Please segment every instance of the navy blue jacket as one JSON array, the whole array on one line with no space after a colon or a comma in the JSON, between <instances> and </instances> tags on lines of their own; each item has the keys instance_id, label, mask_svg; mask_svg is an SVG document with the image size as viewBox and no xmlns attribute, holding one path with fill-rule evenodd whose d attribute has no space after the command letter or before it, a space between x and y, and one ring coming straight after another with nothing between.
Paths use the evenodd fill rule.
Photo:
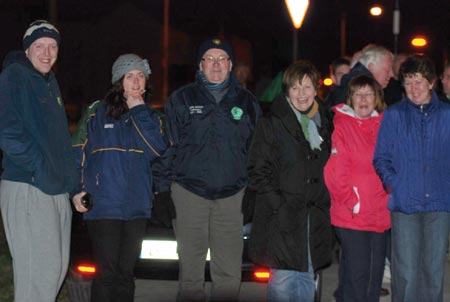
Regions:
<instances>
[{"instance_id":1,"label":"navy blue jacket","mask_svg":"<svg viewBox=\"0 0 450 302\"><path fill-rule=\"evenodd\" d=\"M98 107L95 113L89 119L87 127L87 141L83 144L73 146L77 149L82 148L82 152L76 152L81 156L78 160L82 167L82 178L84 182L84 190L93 196L93 208L84 215L84 219L112 219L129 220L139 218L150 218L153 197L152 192L152 163L166 148L167 142L162 133L159 120L156 113L144 104L133 107L130 111L124 114L117 120L107 115L105 106L102 102Z\"/></svg>"},{"instance_id":2,"label":"navy blue jacket","mask_svg":"<svg viewBox=\"0 0 450 302\"><path fill-rule=\"evenodd\" d=\"M439 100L433 90L431 102L423 107L414 104L407 98L385 109L381 125L379 130L373 163L377 172L380 176L385 187L391 189L388 206L391 211L399 211L405 213L440 211L450 212L450 105Z\"/></svg>"},{"instance_id":3,"label":"navy blue jacket","mask_svg":"<svg viewBox=\"0 0 450 302\"><path fill-rule=\"evenodd\" d=\"M167 101L165 109L169 131L173 144L164 155L163 166L158 169L159 180L155 190L162 191L169 190L171 181L175 181L187 190L207 199L216 199L232 196L247 185L247 163L248 151L256 122L261 114L261 110L254 95L240 85L232 72L228 92L218 104L206 87L198 77L195 82L181 88L173 93Z\"/></svg>"},{"instance_id":4,"label":"navy blue jacket","mask_svg":"<svg viewBox=\"0 0 450 302\"><path fill-rule=\"evenodd\" d=\"M61 194L69 192L74 188L78 181L68 125L63 102L56 78L52 72L44 76L36 70L25 56L24 51L8 54L8 61L3 64L5 68L0 76L0 148L4 151L2 179L31 184L47 194L52 195Z\"/></svg>"}]
</instances>

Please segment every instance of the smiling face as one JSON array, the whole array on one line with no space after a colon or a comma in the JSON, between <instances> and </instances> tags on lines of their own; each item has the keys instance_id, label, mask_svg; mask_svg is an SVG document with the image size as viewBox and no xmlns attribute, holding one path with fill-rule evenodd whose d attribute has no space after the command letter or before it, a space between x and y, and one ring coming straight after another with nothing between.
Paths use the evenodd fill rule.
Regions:
<instances>
[{"instance_id":1,"label":"smiling face","mask_svg":"<svg viewBox=\"0 0 450 302\"><path fill-rule=\"evenodd\" d=\"M408 97L413 103L418 105L425 104L429 103L431 99L431 90L433 86L433 83L430 83L423 75L419 73L415 73L414 75L404 77L403 83L406 93Z\"/></svg>"},{"instance_id":2,"label":"smiling face","mask_svg":"<svg viewBox=\"0 0 450 302\"><path fill-rule=\"evenodd\" d=\"M313 103L317 92L313 84L313 83L309 77L305 75L301 81L295 81L293 85L288 89L288 95L293 105L297 110L301 111L305 111L309 109Z\"/></svg>"},{"instance_id":3,"label":"smiling face","mask_svg":"<svg viewBox=\"0 0 450 302\"><path fill-rule=\"evenodd\" d=\"M44 37L35 40L25 52L27 57L30 61L36 70L43 74L49 73L51 69L57 59L58 53L58 46L57 41L52 38Z\"/></svg>"},{"instance_id":4,"label":"smiling face","mask_svg":"<svg viewBox=\"0 0 450 302\"><path fill-rule=\"evenodd\" d=\"M138 70L131 70L131 71L125 74L123 80L124 97L126 98L130 96L135 97L139 97L144 93L145 89L146 79L145 75L142 71Z\"/></svg>"},{"instance_id":5,"label":"smiling face","mask_svg":"<svg viewBox=\"0 0 450 302\"><path fill-rule=\"evenodd\" d=\"M375 109L376 105L376 96L374 90L369 86L367 85L356 89L351 98L352 106L357 117L362 118L367 118L371 116Z\"/></svg>"},{"instance_id":6,"label":"smiling face","mask_svg":"<svg viewBox=\"0 0 450 302\"><path fill-rule=\"evenodd\" d=\"M229 57L225 51L221 49L213 48L207 51L203 56L201 61L199 67L208 81L212 83L221 83L225 81L228 77L231 71L232 67L232 63Z\"/></svg>"}]
</instances>

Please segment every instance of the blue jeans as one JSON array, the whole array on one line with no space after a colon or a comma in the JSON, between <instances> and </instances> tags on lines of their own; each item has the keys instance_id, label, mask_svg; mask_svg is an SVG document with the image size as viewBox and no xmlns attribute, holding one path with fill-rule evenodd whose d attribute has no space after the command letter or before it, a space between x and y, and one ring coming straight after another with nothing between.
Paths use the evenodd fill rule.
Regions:
<instances>
[{"instance_id":1,"label":"blue jeans","mask_svg":"<svg viewBox=\"0 0 450 302\"><path fill-rule=\"evenodd\" d=\"M410 214L406 214L399 212L391 212L392 228L392 302L420 302L424 301L431 302L439 302L443 301L443 289L445 265L445 260L448 242L448 238L450 222L450 213L446 212L431 212Z\"/></svg>"},{"instance_id":2,"label":"blue jeans","mask_svg":"<svg viewBox=\"0 0 450 302\"><path fill-rule=\"evenodd\" d=\"M309 242L309 215L308 217L307 229L308 237L308 272L303 272L292 270L271 269L271 276L268 283L267 292L268 302L314 302L315 288L314 271L311 258Z\"/></svg>"},{"instance_id":3,"label":"blue jeans","mask_svg":"<svg viewBox=\"0 0 450 302\"><path fill-rule=\"evenodd\" d=\"M378 302L381 288L384 270L388 235L388 230L382 233L378 233L369 231L362 231L336 227L336 232L341 243L341 260L339 264L339 287L336 296L336 301L355 302L361 301L368 302Z\"/></svg>"}]
</instances>

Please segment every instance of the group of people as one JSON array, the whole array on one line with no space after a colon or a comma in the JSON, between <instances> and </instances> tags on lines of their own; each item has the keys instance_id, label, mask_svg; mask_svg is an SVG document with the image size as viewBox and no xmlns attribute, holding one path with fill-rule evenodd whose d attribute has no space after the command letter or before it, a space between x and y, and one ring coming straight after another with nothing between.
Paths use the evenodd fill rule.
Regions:
<instances>
[{"instance_id":1,"label":"group of people","mask_svg":"<svg viewBox=\"0 0 450 302\"><path fill-rule=\"evenodd\" d=\"M237 301L240 289L243 246L243 221L252 221L249 254L252 260L271 269L271 277L268 284L268 301L314 301L316 273L331 263L333 226L342 247L336 301L379 301L390 229L392 250L392 301L442 301L444 272L450 220L450 162L447 155L450 145L450 105L441 100L450 96L450 66L446 66L442 78L444 96L438 97L434 89L437 78L433 63L425 56L408 56L400 66L397 79L404 88L405 98L387 101L383 92L393 76L394 55L386 48L374 45L364 49L352 68L347 60L334 61L333 71L337 84L324 103L317 96L321 75L311 62L303 60L292 63L282 74L282 89L264 117L256 97L240 84L233 70L234 59L231 46L223 39L210 39L201 44L197 55L195 81L173 92L165 104L167 134L163 132L159 115L148 106L152 89L149 83L151 71L148 61L132 53L120 55L112 66L111 87L103 99L95 102L87 109L71 141L62 98L52 67L57 60L60 38L58 30L45 20L37 20L30 25L23 38L23 50L7 54L0 77L0 147L3 151L3 171L0 189L0 203L5 231L13 260L15 302L54 301L64 280L69 260L70 230L72 213L69 196L76 211L84 213L98 269L91 289L91 301L134 301L134 269L148 218L157 210L166 225L173 225L179 257L179 283L177 301L206 301L204 270L208 248L211 253L210 269L212 278L211 301ZM90 196L92 209L82 202Z\"/></svg>"}]
</instances>

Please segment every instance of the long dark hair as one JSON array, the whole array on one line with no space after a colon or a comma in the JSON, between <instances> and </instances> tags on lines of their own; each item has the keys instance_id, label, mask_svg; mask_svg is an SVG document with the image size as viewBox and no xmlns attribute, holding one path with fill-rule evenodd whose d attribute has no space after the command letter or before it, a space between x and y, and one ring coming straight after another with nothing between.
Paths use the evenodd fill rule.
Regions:
<instances>
[{"instance_id":1,"label":"long dark hair","mask_svg":"<svg viewBox=\"0 0 450 302\"><path fill-rule=\"evenodd\" d=\"M129 109L126 103L126 99L124 96L123 77L115 82L107 93L104 99L106 106L106 114L117 120L125 113L129 111ZM149 102L152 95L152 88L147 78L146 80L145 91L143 97L145 103Z\"/></svg>"}]
</instances>

